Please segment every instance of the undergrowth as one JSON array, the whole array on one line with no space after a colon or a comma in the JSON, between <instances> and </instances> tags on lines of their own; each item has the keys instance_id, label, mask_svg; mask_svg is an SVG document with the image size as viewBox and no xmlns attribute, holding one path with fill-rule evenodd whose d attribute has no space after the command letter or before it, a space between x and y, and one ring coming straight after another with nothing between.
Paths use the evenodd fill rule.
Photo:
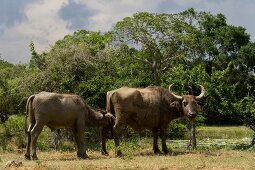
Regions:
<instances>
[{"instance_id":1,"label":"undergrowth","mask_svg":"<svg viewBox=\"0 0 255 170\"><path fill-rule=\"evenodd\" d=\"M210 149L223 149L245 150L250 148L249 144L253 135L253 131L243 126L236 126L232 127L197 127L197 149L205 150ZM0 124L0 149L3 151L12 151L24 149L26 145L26 135L24 131L24 115L12 115L4 124ZM49 128L45 127L39 137L37 143L38 150L47 151L56 149L65 152L71 152L76 151L76 145L70 130L61 130L60 137L61 137L58 143L58 148L53 138L55 132L51 132ZM146 148L152 150L153 137L151 131L144 130L139 133L129 128L121 138L121 150L125 152L126 157L129 157L131 153L139 153ZM185 129L187 128L177 123L170 124L171 129L168 134L169 134L167 144L170 149L186 149L189 142L189 132ZM90 151L101 151L101 137L99 128L88 128L85 132L85 141L86 149ZM114 152L115 148L113 139L108 139L107 143L107 150ZM158 146L161 146L161 139L159 138Z\"/></svg>"}]
</instances>

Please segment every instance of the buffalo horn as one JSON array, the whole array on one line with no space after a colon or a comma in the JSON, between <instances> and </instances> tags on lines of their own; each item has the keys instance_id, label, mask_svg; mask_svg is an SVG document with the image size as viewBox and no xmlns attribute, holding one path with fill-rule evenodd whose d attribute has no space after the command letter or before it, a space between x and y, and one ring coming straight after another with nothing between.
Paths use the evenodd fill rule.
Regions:
<instances>
[{"instance_id":1,"label":"buffalo horn","mask_svg":"<svg viewBox=\"0 0 255 170\"><path fill-rule=\"evenodd\" d=\"M172 85L169 85L169 92L176 98L180 100L184 99L182 98L184 97L174 94L171 90L171 86L174 84L170 84Z\"/></svg>"},{"instance_id":2,"label":"buffalo horn","mask_svg":"<svg viewBox=\"0 0 255 170\"><path fill-rule=\"evenodd\" d=\"M201 85L199 85L201 89L201 92L199 96L195 96L196 99L200 99L204 96L205 92L205 88Z\"/></svg>"}]
</instances>

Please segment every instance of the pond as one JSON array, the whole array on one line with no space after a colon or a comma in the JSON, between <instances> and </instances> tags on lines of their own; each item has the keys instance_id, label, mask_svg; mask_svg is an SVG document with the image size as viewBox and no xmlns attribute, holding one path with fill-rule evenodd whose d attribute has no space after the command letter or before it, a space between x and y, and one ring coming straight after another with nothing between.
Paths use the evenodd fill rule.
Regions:
<instances>
[{"instance_id":1,"label":"pond","mask_svg":"<svg viewBox=\"0 0 255 170\"><path fill-rule=\"evenodd\" d=\"M197 139L197 148L234 148L240 148L245 147L247 148L251 143L252 138L244 137L246 138L238 139L215 139L209 138L201 139ZM189 144L189 140L168 140L167 143L173 148L187 148L187 147Z\"/></svg>"}]
</instances>

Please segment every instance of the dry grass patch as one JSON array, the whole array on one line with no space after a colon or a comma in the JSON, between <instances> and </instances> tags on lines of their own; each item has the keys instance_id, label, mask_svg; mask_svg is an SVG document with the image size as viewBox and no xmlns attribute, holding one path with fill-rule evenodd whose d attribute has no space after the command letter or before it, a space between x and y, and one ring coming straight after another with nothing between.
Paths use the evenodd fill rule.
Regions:
<instances>
[{"instance_id":1,"label":"dry grass patch","mask_svg":"<svg viewBox=\"0 0 255 170\"><path fill-rule=\"evenodd\" d=\"M145 149L138 153L125 155L120 158L115 158L112 151L109 156L102 156L100 152L94 151L89 151L88 154L91 158L84 160L76 158L76 152L39 152L40 160L36 161L28 161L23 159L23 154L17 153L3 153L0 155L1 159L0 166L2 169L8 160L21 160L23 164L22 166L17 168L13 167L12 169L27 170L37 169L42 170L55 170L88 169L157 169L180 169L184 170L186 169L190 170L195 169L216 170L221 169L226 170L255 169L254 151L240 151L226 150L204 151L200 151L176 150L171 154L166 156L164 155L154 155L151 150Z\"/></svg>"}]
</instances>

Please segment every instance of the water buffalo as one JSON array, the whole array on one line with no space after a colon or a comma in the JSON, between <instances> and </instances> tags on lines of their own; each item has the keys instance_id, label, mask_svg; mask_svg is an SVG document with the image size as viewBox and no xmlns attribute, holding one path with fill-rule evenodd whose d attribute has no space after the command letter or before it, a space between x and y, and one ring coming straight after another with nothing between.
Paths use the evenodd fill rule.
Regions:
<instances>
[{"instance_id":1,"label":"water buffalo","mask_svg":"<svg viewBox=\"0 0 255 170\"><path fill-rule=\"evenodd\" d=\"M107 102L106 110L112 114L116 117L115 126L114 124L113 130L115 137L115 142L116 148L119 148L119 136L125 126L128 126L136 130L144 129L144 128L152 130L153 134L153 150L155 154L160 153L160 151L157 142L159 134L162 140L162 150L166 155L169 151L166 145L167 131L167 127L171 120L178 118L182 116L186 116L192 119L196 117L196 112L200 110L200 106L197 104L197 100L202 98L204 96L205 90L203 86L201 86L201 92L199 96L189 95L185 95L181 96L174 94L171 90L171 84L168 90L161 87L154 86L150 86L146 88L135 88L123 87L119 89L107 92ZM120 156L122 154L120 149L116 149L116 156Z\"/></svg>"},{"instance_id":2,"label":"water buffalo","mask_svg":"<svg viewBox=\"0 0 255 170\"><path fill-rule=\"evenodd\" d=\"M27 142L25 157L26 159L30 159L30 145L32 145L32 159L38 159L36 153L36 145L37 139L40 133L45 125L49 127L52 130L63 127L72 129L78 147L77 156L81 158L88 158L84 146L84 131L85 127L104 127L101 129L106 130L110 129L113 127L115 119L110 113L104 114L101 112L96 112L89 107L80 96L73 94L62 94L45 92L41 92L30 96L27 101L26 108L26 121L29 115L29 126L27 130L25 123L26 132L28 137ZM102 135L102 153L105 149L105 135Z\"/></svg>"}]
</instances>

